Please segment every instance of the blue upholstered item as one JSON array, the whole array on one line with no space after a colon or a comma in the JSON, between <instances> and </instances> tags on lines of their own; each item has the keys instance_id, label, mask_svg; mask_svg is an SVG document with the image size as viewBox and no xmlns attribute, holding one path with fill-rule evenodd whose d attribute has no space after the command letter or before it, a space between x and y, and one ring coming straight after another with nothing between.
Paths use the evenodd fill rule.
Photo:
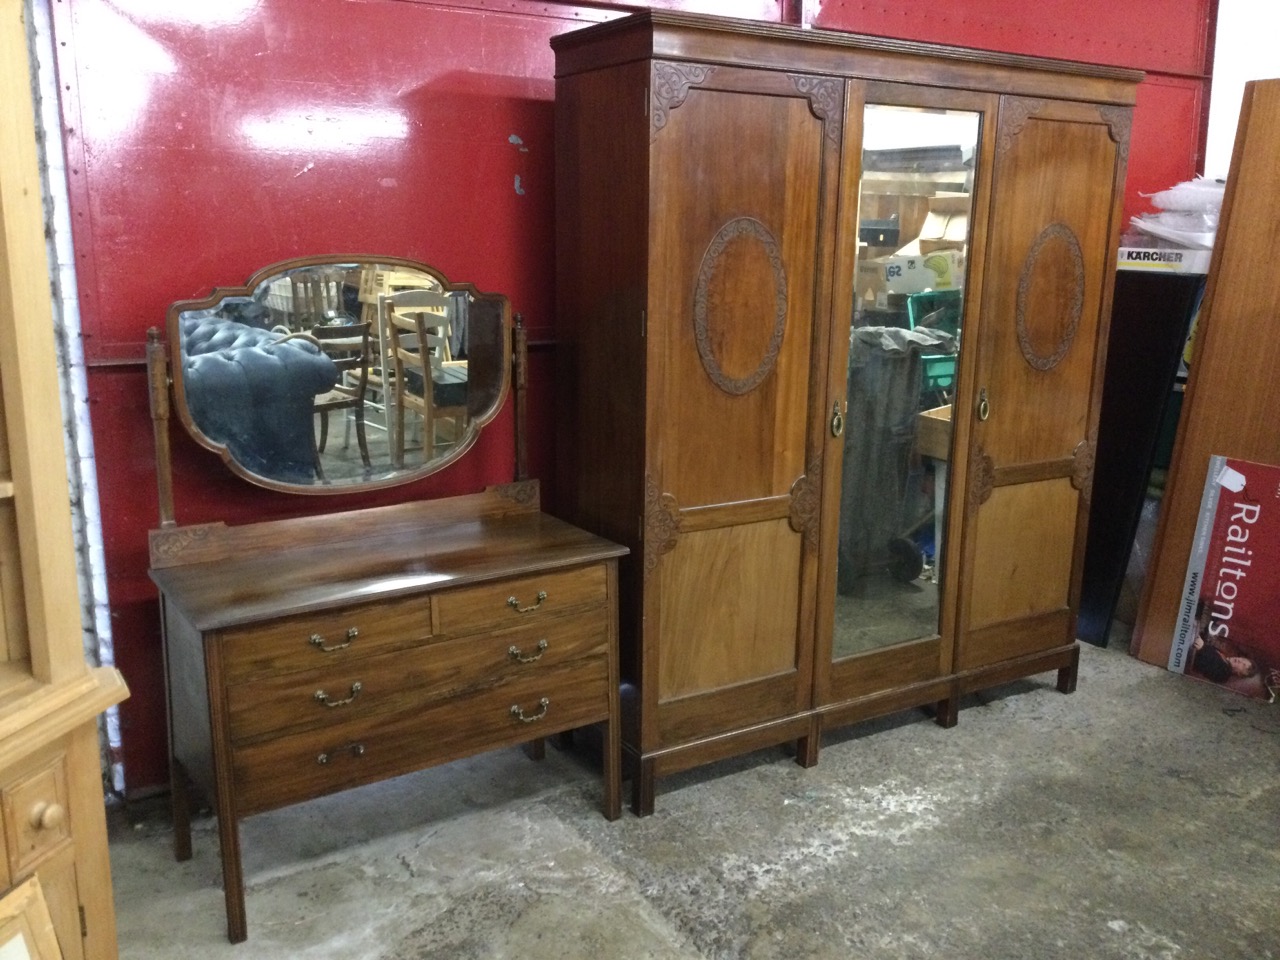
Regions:
<instances>
[{"instance_id":1,"label":"blue upholstered item","mask_svg":"<svg viewBox=\"0 0 1280 960\"><path fill-rule=\"evenodd\" d=\"M184 390L190 415L198 428L212 441L226 445L235 460L248 470L263 477L290 482L309 482L315 479L315 461L313 407L315 396L334 387L340 374L332 361L311 342L299 338L280 343L280 333L217 316L184 315L180 318Z\"/></svg>"}]
</instances>

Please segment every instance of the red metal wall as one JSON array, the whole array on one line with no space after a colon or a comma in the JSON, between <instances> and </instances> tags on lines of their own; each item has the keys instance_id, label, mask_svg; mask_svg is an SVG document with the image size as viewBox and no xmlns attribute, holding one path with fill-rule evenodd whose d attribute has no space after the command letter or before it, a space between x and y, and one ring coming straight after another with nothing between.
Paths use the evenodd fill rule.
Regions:
<instances>
[{"instance_id":1,"label":"red metal wall","mask_svg":"<svg viewBox=\"0 0 1280 960\"><path fill-rule=\"evenodd\" d=\"M241 282L261 265L305 253L350 252L404 256L432 263L450 277L509 295L531 330L531 469L554 492L551 370L554 347L552 185L553 60L548 41L556 33L643 7L676 8L770 20L805 18L823 27L1105 62L1157 71L1141 91L1130 160L1130 199L1194 174L1201 126L1210 0L1044 1L1035 5L999 0L940 6L933 0L895 0L891 3L779 0L678 0L569 4L508 0L53 0L72 214L117 661L133 693L122 709L126 778L132 793L167 780L163 684L155 594L147 577L146 531L157 521L154 459L142 356L147 327L161 324L170 301L206 294L213 285ZM324 498L283 496L248 486L174 431L178 520L240 522L472 491L510 477L512 434L508 410L467 458L434 478L381 494Z\"/></svg>"}]
</instances>

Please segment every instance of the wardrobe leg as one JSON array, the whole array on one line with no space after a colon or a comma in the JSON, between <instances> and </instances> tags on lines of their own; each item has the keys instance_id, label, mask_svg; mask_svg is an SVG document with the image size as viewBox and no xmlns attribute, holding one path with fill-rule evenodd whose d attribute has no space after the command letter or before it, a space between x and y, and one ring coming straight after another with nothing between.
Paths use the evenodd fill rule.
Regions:
<instances>
[{"instance_id":1,"label":"wardrobe leg","mask_svg":"<svg viewBox=\"0 0 1280 960\"><path fill-rule=\"evenodd\" d=\"M935 721L943 728L951 728L957 725L958 719L958 706L959 698L953 691L953 695L936 703Z\"/></svg>"},{"instance_id":2,"label":"wardrobe leg","mask_svg":"<svg viewBox=\"0 0 1280 960\"><path fill-rule=\"evenodd\" d=\"M632 779L632 795L631 804L633 813L639 817L650 816L654 811L655 791L654 765L652 760L641 758L636 763L637 768Z\"/></svg>"},{"instance_id":3,"label":"wardrobe leg","mask_svg":"<svg viewBox=\"0 0 1280 960\"><path fill-rule=\"evenodd\" d=\"M1057 673L1057 690L1065 694L1069 694L1075 692L1077 684L1079 657L1080 651L1078 643L1072 650L1069 664L1059 669Z\"/></svg>"}]
</instances>

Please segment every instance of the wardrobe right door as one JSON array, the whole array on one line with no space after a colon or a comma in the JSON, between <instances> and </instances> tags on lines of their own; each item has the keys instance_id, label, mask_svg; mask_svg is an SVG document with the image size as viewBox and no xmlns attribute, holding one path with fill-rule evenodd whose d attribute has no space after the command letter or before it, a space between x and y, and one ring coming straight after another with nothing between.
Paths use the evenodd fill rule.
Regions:
<instances>
[{"instance_id":1,"label":"wardrobe right door","mask_svg":"<svg viewBox=\"0 0 1280 960\"><path fill-rule=\"evenodd\" d=\"M1094 459L1095 434L1130 115L1128 109L1002 96L998 123L993 192L972 404L969 458L956 671L977 673L1007 661L1061 655L1064 661L1040 664L1044 668L1073 664L1075 619Z\"/></svg>"}]
</instances>

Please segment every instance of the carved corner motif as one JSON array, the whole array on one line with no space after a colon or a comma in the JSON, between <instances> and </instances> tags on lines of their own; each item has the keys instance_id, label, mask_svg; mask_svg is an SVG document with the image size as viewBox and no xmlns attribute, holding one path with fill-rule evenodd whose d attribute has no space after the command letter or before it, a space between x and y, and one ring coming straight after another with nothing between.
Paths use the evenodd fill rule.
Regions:
<instances>
[{"instance_id":1,"label":"carved corner motif","mask_svg":"<svg viewBox=\"0 0 1280 960\"><path fill-rule=\"evenodd\" d=\"M191 548L206 541L220 524L206 524L186 527L164 528L149 531L149 548L154 561L172 561L179 558Z\"/></svg>"},{"instance_id":2,"label":"carved corner motif","mask_svg":"<svg viewBox=\"0 0 1280 960\"><path fill-rule=\"evenodd\" d=\"M1118 152L1121 162L1127 165L1132 124L1132 111L1127 108L1111 106L1104 106L1099 108L1100 115L1108 127L1111 138L1118 146Z\"/></svg>"},{"instance_id":3,"label":"carved corner motif","mask_svg":"<svg viewBox=\"0 0 1280 960\"><path fill-rule=\"evenodd\" d=\"M714 67L691 64L683 64L655 61L652 68L651 89L651 141L666 126L670 111L681 105L686 98L690 87L704 83L714 72Z\"/></svg>"},{"instance_id":4,"label":"carved corner motif","mask_svg":"<svg viewBox=\"0 0 1280 960\"><path fill-rule=\"evenodd\" d=\"M989 500L994 489L995 475L995 467L992 458L980 447L974 460L973 473L970 483L969 499L972 507L980 506Z\"/></svg>"},{"instance_id":5,"label":"carved corner motif","mask_svg":"<svg viewBox=\"0 0 1280 960\"><path fill-rule=\"evenodd\" d=\"M1000 118L1000 132L997 147L998 155L1003 155L1010 149L1030 118L1045 107L1046 101L1041 99L1019 98L1007 98L1004 103Z\"/></svg>"},{"instance_id":6,"label":"carved corner motif","mask_svg":"<svg viewBox=\"0 0 1280 960\"><path fill-rule=\"evenodd\" d=\"M838 145L840 141L840 108L842 100L842 84L837 80L830 78L791 74L790 77L797 91L808 98L811 110L816 117L823 121L825 137L833 144Z\"/></svg>"},{"instance_id":7,"label":"carved corner motif","mask_svg":"<svg viewBox=\"0 0 1280 960\"><path fill-rule=\"evenodd\" d=\"M1087 506L1091 500L1091 491L1096 461L1096 430L1091 430L1086 439L1077 444L1074 450L1071 481L1073 487L1081 493L1084 502Z\"/></svg>"},{"instance_id":8,"label":"carved corner motif","mask_svg":"<svg viewBox=\"0 0 1280 960\"><path fill-rule=\"evenodd\" d=\"M492 489L496 496L513 502L524 507L539 500L540 485L538 480L524 480L505 484L495 485Z\"/></svg>"},{"instance_id":9,"label":"carved corner motif","mask_svg":"<svg viewBox=\"0 0 1280 960\"><path fill-rule=\"evenodd\" d=\"M1016 307L1016 329L1019 346L1026 362L1035 369L1044 372L1058 365L1066 355L1075 338L1083 312L1085 277L1083 254L1079 241L1072 229L1059 221L1046 227L1036 239L1026 257L1019 278ZM1066 246L1073 276L1072 288L1065 308L1069 315L1067 327L1052 354L1040 354L1030 340L1027 313L1027 303L1036 265L1047 244L1054 240L1062 241Z\"/></svg>"},{"instance_id":10,"label":"carved corner motif","mask_svg":"<svg viewBox=\"0 0 1280 960\"><path fill-rule=\"evenodd\" d=\"M819 494L822 469L822 459L820 455L806 466L805 473L794 482L790 491L791 499L789 521L791 528L802 536L806 547L816 549L818 545L818 525L820 498Z\"/></svg>"},{"instance_id":11,"label":"carved corner motif","mask_svg":"<svg viewBox=\"0 0 1280 960\"><path fill-rule=\"evenodd\" d=\"M644 529L644 573L647 578L657 567L661 556L674 549L678 541L681 523L678 503L673 495L661 492L656 482L651 475L646 475L645 484Z\"/></svg>"},{"instance_id":12,"label":"carved corner motif","mask_svg":"<svg viewBox=\"0 0 1280 960\"><path fill-rule=\"evenodd\" d=\"M776 364L786 326L788 295L787 278L780 247L773 235L763 223L751 217L737 217L721 227L704 253L699 269L694 295L694 332L697 349L703 366L708 376L717 387L730 395L741 396L755 389L768 375ZM774 328L764 355L756 370L744 377L734 379L725 372L714 352L709 330L710 289L711 283L724 252L731 242L743 237L755 240L762 246L770 264L774 281Z\"/></svg>"}]
</instances>

